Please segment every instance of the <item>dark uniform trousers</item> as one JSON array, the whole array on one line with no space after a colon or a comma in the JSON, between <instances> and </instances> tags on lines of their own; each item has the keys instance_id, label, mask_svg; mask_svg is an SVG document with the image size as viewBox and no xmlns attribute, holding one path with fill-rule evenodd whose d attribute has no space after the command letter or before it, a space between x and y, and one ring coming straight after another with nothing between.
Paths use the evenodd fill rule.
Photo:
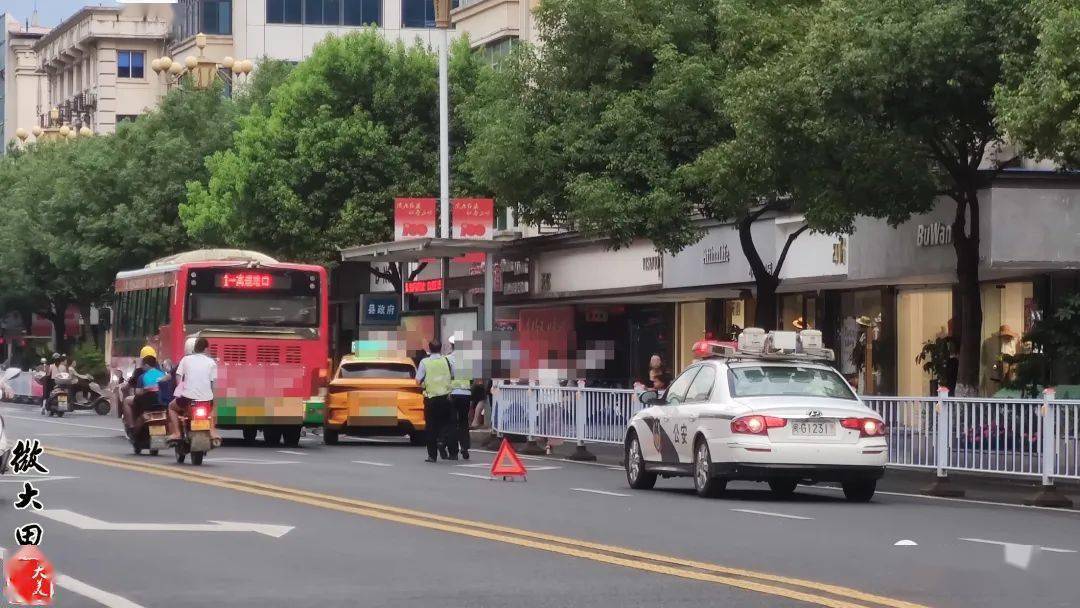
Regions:
<instances>
[{"instance_id":1,"label":"dark uniform trousers","mask_svg":"<svg viewBox=\"0 0 1080 608\"><path fill-rule=\"evenodd\" d=\"M452 423L448 432L450 436L447 443L452 453L456 453L459 445L462 452L471 449L470 426L469 412L472 399L470 394L451 394L450 398Z\"/></svg>"},{"instance_id":2,"label":"dark uniform trousers","mask_svg":"<svg viewBox=\"0 0 1080 608\"><path fill-rule=\"evenodd\" d=\"M427 441L427 452L430 459L437 459L439 446L444 440L443 434L451 418L451 407L448 395L437 396L424 398L424 407L425 429Z\"/></svg>"}]
</instances>

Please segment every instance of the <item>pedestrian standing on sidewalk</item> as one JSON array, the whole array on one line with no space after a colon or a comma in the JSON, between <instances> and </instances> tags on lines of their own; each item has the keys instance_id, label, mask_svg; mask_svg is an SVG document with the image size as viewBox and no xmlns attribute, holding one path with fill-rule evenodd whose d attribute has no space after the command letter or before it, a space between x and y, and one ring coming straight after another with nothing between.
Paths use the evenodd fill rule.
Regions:
<instances>
[{"instance_id":1,"label":"pedestrian standing on sidewalk","mask_svg":"<svg viewBox=\"0 0 1080 608\"><path fill-rule=\"evenodd\" d=\"M453 373L450 361L441 354L442 346L438 340L431 340L428 350L430 354L419 363L416 377L423 390L424 398L425 431L427 435L427 462L435 463L440 453L444 459L456 460L456 455L450 459L446 445L440 445L442 430L450 414L449 395L452 387Z\"/></svg>"},{"instance_id":2,"label":"pedestrian standing on sidewalk","mask_svg":"<svg viewBox=\"0 0 1080 608\"><path fill-rule=\"evenodd\" d=\"M451 336L448 341L450 346L450 353L446 354L451 366L453 376L451 384L452 388L449 398L451 407L450 418L444 430L444 434L447 438L446 443L451 458L457 455L460 446L461 457L465 460L470 460L469 450L471 446L469 409L472 396L471 386L472 379L468 364L456 353L456 336Z\"/></svg>"}]
</instances>

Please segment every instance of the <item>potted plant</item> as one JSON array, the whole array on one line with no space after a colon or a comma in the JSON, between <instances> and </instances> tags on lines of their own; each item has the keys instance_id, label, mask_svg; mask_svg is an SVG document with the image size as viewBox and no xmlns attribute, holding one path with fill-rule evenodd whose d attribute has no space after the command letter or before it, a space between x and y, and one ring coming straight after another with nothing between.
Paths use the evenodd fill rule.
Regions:
<instances>
[{"instance_id":1,"label":"potted plant","mask_svg":"<svg viewBox=\"0 0 1080 608\"><path fill-rule=\"evenodd\" d=\"M953 338L949 336L942 336L925 342L920 352L915 359L916 363L921 365L924 370L931 375L930 388L930 395L936 395L939 386L949 386L950 366L950 359L954 358Z\"/></svg>"}]
</instances>

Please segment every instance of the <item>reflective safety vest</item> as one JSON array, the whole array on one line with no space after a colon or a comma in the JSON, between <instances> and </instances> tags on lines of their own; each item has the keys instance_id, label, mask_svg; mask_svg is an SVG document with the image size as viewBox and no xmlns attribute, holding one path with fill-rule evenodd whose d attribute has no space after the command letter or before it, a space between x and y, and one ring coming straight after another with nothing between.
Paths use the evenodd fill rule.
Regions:
<instances>
[{"instance_id":1,"label":"reflective safety vest","mask_svg":"<svg viewBox=\"0 0 1080 608\"><path fill-rule=\"evenodd\" d=\"M451 387L454 389L459 389L467 391L471 391L472 381L473 380L469 374L469 370L465 369L456 359L450 362L453 366L453 378L451 382Z\"/></svg>"},{"instance_id":2,"label":"reflective safety vest","mask_svg":"<svg viewBox=\"0 0 1080 608\"><path fill-rule=\"evenodd\" d=\"M425 374L423 381L423 393L425 397L431 397L448 395L451 391L452 379L452 374L449 361L444 357L435 358L429 357L424 360Z\"/></svg>"}]
</instances>

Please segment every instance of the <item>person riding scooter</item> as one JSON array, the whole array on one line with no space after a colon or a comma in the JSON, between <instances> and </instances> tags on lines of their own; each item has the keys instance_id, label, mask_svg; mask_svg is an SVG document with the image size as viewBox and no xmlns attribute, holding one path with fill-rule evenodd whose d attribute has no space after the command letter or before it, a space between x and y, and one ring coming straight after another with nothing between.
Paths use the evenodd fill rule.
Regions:
<instances>
[{"instance_id":1,"label":"person riding scooter","mask_svg":"<svg viewBox=\"0 0 1080 608\"><path fill-rule=\"evenodd\" d=\"M149 355L142 359L143 373L138 377L131 409L129 413L133 422L131 429L132 435L137 435L140 429L143 412L163 409L165 405L161 398L161 384L168 380L167 374L159 367L156 357Z\"/></svg>"},{"instance_id":2,"label":"person riding scooter","mask_svg":"<svg viewBox=\"0 0 1080 608\"><path fill-rule=\"evenodd\" d=\"M177 386L174 392L174 397L168 408L168 439L170 443L178 441L181 437L180 426L180 416L189 416L190 406L196 402L210 402L214 400L213 386L217 379L217 362L206 353L209 344L207 339L201 337L194 340L191 353L184 356L176 368ZM216 448L222 442L212 419L210 432Z\"/></svg>"},{"instance_id":3,"label":"person riding scooter","mask_svg":"<svg viewBox=\"0 0 1080 608\"><path fill-rule=\"evenodd\" d=\"M148 357L153 359L156 366L157 354L155 349L151 346L147 345L142 348L139 355L140 359L140 364L133 372L126 384L128 389L131 393L123 399L122 408L125 429L129 434L134 427L135 416L134 411L134 404L136 397L136 391L140 385L141 376L150 368L145 363Z\"/></svg>"}]
</instances>

